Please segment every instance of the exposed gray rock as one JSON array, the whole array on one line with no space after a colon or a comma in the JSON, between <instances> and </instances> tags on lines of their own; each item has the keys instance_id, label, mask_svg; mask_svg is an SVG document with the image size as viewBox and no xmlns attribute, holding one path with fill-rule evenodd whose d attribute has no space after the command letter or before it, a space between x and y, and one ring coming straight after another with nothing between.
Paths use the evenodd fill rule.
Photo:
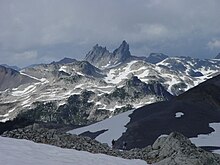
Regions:
<instances>
[{"instance_id":1,"label":"exposed gray rock","mask_svg":"<svg viewBox=\"0 0 220 165\"><path fill-rule=\"evenodd\" d=\"M15 88L19 86L20 85L34 82L38 82L36 80L24 75L22 75L17 71L13 69L9 68L7 68L3 66L0 65L0 91L3 90L10 88Z\"/></svg>"},{"instance_id":2,"label":"exposed gray rock","mask_svg":"<svg viewBox=\"0 0 220 165\"><path fill-rule=\"evenodd\" d=\"M89 62L95 66L99 68L105 68L113 66L122 62L124 62L131 57L130 51L129 50L129 46L127 42L125 41L123 41L119 48L115 49L112 53L107 50L106 47L102 47L97 44L95 45L91 51L89 51L85 58L85 60Z\"/></svg>"},{"instance_id":3,"label":"exposed gray rock","mask_svg":"<svg viewBox=\"0 0 220 165\"><path fill-rule=\"evenodd\" d=\"M114 63L123 62L127 60L127 59L131 57L131 54L129 50L129 44L124 40L120 46L118 47L120 48L118 48L113 51L113 55L114 59L113 58Z\"/></svg>"},{"instance_id":4,"label":"exposed gray rock","mask_svg":"<svg viewBox=\"0 0 220 165\"><path fill-rule=\"evenodd\" d=\"M157 165L168 165L175 164L182 165L180 164L199 165L206 165L208 164L217 165L220 163L220 159L219 155L216 155L206 151L200 148L198 148L193 144L190 141L190 140L181 134L176 132L174 132L165 138L165 137L158 138L153 145L153 150L148 153L148 162L150 163L154 163Z\"/></svg>"}]
</instances>

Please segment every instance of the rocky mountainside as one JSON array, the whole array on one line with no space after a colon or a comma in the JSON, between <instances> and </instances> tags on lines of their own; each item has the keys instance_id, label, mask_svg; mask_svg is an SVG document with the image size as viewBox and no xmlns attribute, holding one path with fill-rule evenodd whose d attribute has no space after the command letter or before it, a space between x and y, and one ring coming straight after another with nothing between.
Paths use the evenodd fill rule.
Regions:
<instances>
[{"instance_id":1,"label":"rocky mountainside","mask_svg":"<svg viewBox=\"0 0 220 165\"><path fill-rule=\"evenodd\" d=\"M16 88L21 85L24 84L36 82L36 80L29 77L21 74L17 71L13 69L9 68L7 68L3 66L0 65L0 90L5 90L9 88Z\"/></svg>"},{"instance_id":2,"label":"rocky mountainside","mask_svg":"<svg viewBox=\"0 0 220 165\"><path fill-rule=\"evenodd\" d=\"M220 155L211 153L197 147L190 142L191 141L182 135L182 134L175 132L172 133L168 136L159 137L152 146L148 146L142 149L136 149L121 151L123 150L113 149L96 141L86 137L67 134L62 133L53 129L48 129L40 127L40 125L35 124L21 129L17 129L12 131L6 132L2 135L5 137L9 137L22 139L24 138L39 143L43 143L57 146L59 147L87 151L93 153L101 153L109 155L114 156L120 157L128 159L140 159L144 160L148 163L158 165L170 164L174 164L197 165L197 164L204 165L209 164L218 165L220 162Z\"/></svg>"},{"instance_id":3,"label":"rocky mountainside","mask_svg":"<svg viewBox=\"0 0 220 165\"><path fill-rule=\"evenodd\" d=\"M210 148L220 147L220 143L216 143L213 139L212 143L208 143L208 139L214 136L218 136L215 131L218 130L220 121L220 99L219 95L220 91L220 76L217 76L195 87L173 99L169 101L162 102L149 105L140 108L134 111L130 116L131 120L126 126L127 128L126 132L124 132L122 136L118 141L127 140L131 148L136 147L143 147L153 143L157 137L163 134L168 134L173 131L177 131L182 133L186 136L190 138L195 138L195 142L200 139L199 136L201 134L211 136L207 136L207 141L198 144L207 147L212 147Z\"/></svg>"},{"instance_id":4,"label":"rocky mountainside","mask_svg":"<svg viewBox=\"0 0 220 165\"><path fill-rule=\"evenodd\" d=\"M15 117L20 113L26 116L32 115L36 117L36 121L53 122L67 124L87 124L105 119L122 112L156 102L171 99L172 95L178 95L186 91L204 81L218 74L219 74L220 60L202 60L185 57L171 57L158 53L153 53L148 58L131 56L129 49L129 45L124 41L116 50L111 53L105 48L96 45L93 50L86 57L87 61L77 61L73 59L65 58L59 61L48 64L41 64L26 68L17 73L28 78L37 81L30 84L24 84L20 85L16 88L9 88L5 91L0 91L0 121L4 122ZM103 67L102 61L110 67ZM98 66L96 67L88 62L89 61ZM111 65L107 64L110 59ZM99 67L97 62L101 62ZM14 83L14 81L6 84ZM77 101L78 104L73 103Z\"/></svg>"},{"instance_id":5,"label":"rocky mountainside","mask_svg":"<svg viewBox=\"0 0 220 165\"><path fill-rule=\"evenodd\" d=\"M65 64L48 64L38 65L34 67L25 69L21 71L22 74L34 78L40 82L29 85L25 85L21 86L17 89L10 89L7 91L1 93L2 100L0 106L8 110L3 112L2 111L0 118L3 121L7 120L16 116L20 112L27 112L31 114L36 111L38 111L36 120L41 120L47 122L58 120L57 115L51 115L54 114L61 114L57 112L63 112L62 120L59 119L59 122L67 124L72 124L77 122L77 124L87 124L95 121L99 121L124 111L144 105L148 103L170 99L172 97L160 82L150 81L146 83L137 78L131 80L132 74L127 77L117 77L118 84L116 84L112 73L106 75L106 71L101 70L95 67L86 61L76 61L76 62ZM129 69L130 64L126 64L121 67ZM43 110L48 108L48 104L54 106L48 110ZM78 104L74 104L74 100L82 100L77 102ZM68 107L72 107L72 109L63 111ZM74 119L70 117L78 118L82 119ZM138 72L141 74L144 70Z\"/></svg>"},{"instance_id":6,"label":"rocky mountainside","mask_svg":"<svg viewBox=\"0 0 220 165\"><path fill-rule=\"evenodd\" d=\"M137 109L130 111L121 114L94 124L69 131L69 133L80 135L88 136L101 142L111 144L112 139L116 139L116 146L120 148L123 141L127 141L127 148L142 148L153 144L157 137L161 135L167 135L174 131L180 132L192 140L193 143L206 149L219 152L220 146L219 138L220 134L220 99L219 95L220 89L220 75L219 75L203 83L176 97L174 97L170 100L147 105Z\"/></svg>"}]
</instances>

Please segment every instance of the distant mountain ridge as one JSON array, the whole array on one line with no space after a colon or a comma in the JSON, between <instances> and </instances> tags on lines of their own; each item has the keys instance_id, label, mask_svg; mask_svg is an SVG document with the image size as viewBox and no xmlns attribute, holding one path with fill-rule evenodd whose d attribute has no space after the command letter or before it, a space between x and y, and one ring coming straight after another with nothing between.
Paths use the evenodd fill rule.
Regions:
<instances>
[{"instance_id":1,"label":"distant mountain ridge","mask_svg":"<svg viewBox=\"0 0 220 165\"><path fill-rule=\"evenodd\" d=\"M41 64L35 65L22 69L19 74L24 75L37 81L29 84L20 85L15 89L9 87L7 91L1 91L0 100L0 107L5 110L0 111L0 121L5 121L14 118L20 112L33 110L25 116L30 116L31 113L37 111L36 120L47 122L53 121L68 124L76 123L81 124L87 124L105 119L125 111L136 108L159 101L169 100L174 96L179 95L202 82L219 74L220 64L220 60L203 60L186 57L169 57L161 53L153 53L146 57L137 57L130 54L128 42L124 41L114 52L109 52L107 49L97 45L87 55L88 61L79 61L69 58L65 58L59 61L48 64ZM61 114L62 118L57 117L57 114ZM93 64L90 63L92 60Z\"/></svg>"},{"instance_id":2,"label":"distant mountain ridge","mask_svg":"<svg viewBox=\"0 0 220 165\"><path fill-rule=\"evenodd\" d=\"M13 70L19 71L22 69L17 66L12 66L5 64L0 64L0 65L5 67L8 68L15 69Z\"/></svg>"},{"instance_id":3,"label":"distant mountain ridge","mask_svg":"<svg viewBox=\"0 0 220 165\"><path fill-rule=\"evenodd\" d=\"M170 56L165 55L162 53L149 53L151 54L147 57L146 58L145 60L150 63L155 64L159 63L160 62L169 57Z\"/></svg>"},{"instance_id":4,"label":"distant mountain ridge","mask_svg":"<svg viewBox=\"0 0 220 165\"><path fill-rule=\"evenodd\" d=\"M70 58L69 58L66 57L62 59L56 62L54 61L50 64L66 64L76 62L77 60Z\"/></svg>"}]
</instances>

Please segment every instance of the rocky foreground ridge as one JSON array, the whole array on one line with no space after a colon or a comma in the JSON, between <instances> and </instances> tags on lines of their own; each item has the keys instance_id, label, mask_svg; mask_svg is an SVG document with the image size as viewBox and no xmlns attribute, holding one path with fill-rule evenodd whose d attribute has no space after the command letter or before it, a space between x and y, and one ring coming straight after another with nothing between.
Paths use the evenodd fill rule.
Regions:
<instances>
[{"instance_id":1,"label":"rocky foreground ridge","mask_svg":"<svg viewBox=\"0 0 220 165\"><path fill-rule=\"evenodd\" d=\"M129 159L141 159L146 161L147 163L159 165L172 165L176 164L180 165L182 164L189 165L220 165L220 155L209 152L197 147L189 141L190 140L181 134L173 131L170 135L160 137L156 140L152 146L148 146L142 149L133 149L124 151L117 149L112 149L108 146L100 143L87 137L80 136L63 133L57 130L53 129L44 128L37 124L33 124L24 128L21 128L10 131L6 131L1 136L14 138L31 140L35 142L48 144L53 145L60 147L86 151L93 153L101 153L105 154L124 158Z\"/></svg>"}]
</instances>

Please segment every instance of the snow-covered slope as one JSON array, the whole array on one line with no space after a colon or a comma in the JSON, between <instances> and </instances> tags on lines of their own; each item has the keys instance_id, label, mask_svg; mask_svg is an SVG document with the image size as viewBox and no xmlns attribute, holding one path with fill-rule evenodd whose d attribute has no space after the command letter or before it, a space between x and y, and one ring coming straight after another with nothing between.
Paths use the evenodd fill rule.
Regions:
<instances>
[{"instance_id":1,"label":"snow-covered slope","mask_svg":"<svg viewBox=\"0 0 220 165\"><path fill-rule=\"evenodd\" d=\"M128 109L136 108L154 102L169 99L168 95L170 95L163 87L160 83L148 82L145 85L142 81L143 86L148 87L144 90L134 86L134 89L131 83L127 83L132 81L132 74L128 75L132 63L138 63L137 60L122 66L121 74L125 76L118 76L118 83L114 83L115 78L111 69L106 77L106 71L102 71L96 68L87 62L80 62L76 61L76 62L65 64L57 64L39 65L32 68L28 68L21 71L21 74L28 76L38 81L37 83L27 84L1 92L0 106L2 106L0 113L0 121L5 121L14 118L20 111L28 109L34 108L33 103L36 102L55 102L58 108L63 105L66 104L70 96L75 95L86 97L87 103L91 104L90 108L84 107L84 109L87 109L88 120L98 121L114 115L116 109L118 114L119 112ZM102 111L106 115L94 118L95 114L100 113L97 111ZM91 97L88 97L88 95L82 96L85 91L91 92ZM13 109L17 109L12 114L11 110ZM115 71L121 68L116 68ZM143 72L140 77L144 74ZM133 89L132 91L128 89ZM83 107L84 105L79 105Z\"/></svg>"},{"instance_id":2,"label":"snow-covered slope","mask_svg":"<svg viewBox=\"0 0 220 165\"><path fill-rule=\"evenodd\" d=\"M69 131L68 133L79 135L83 133L87 132L93 133L105 130L104 132L99 135L95 138L98 142L109 144L107 145L111 146L111 142L114 138L116 140L122 136L122 133L126 131L126 127L125 126L130 120L129 116L127 116L133 112L133 110L131 110L126 112L125 112L113 117L102 121L85 127L83 127Z\"/></svg>"},{"instance_id":3,"label":"snow-covered slope","mask_svg":"<svg viewBox=\"0 0 220 165\"><path fill-rule=\"evenodd\" d=\"M215 130L209 134L199 134L197 137L191 138L190 139L196 146L201 147L213 147L213 152L216 153L220 154L220 139L219 141L220 137L220 123L210 123L209 126ZM215 147L217 146L218 148L216 149Z\"/></svg>"},{"instance_id":4,"label":"snow-covered slope","mask_svg":"<svg viewBox=\"0 0 220 165\"><path fill-rule=\"evenodd\" d=\"M128 160L116 157L106 155L102 154L92 154L88 152L82 151L78 151L71 149L65 149L53 146L42 144L36 143L29 141L25 140L11 139L13 138L0 137L0 160L1 164L8 165L40 165L38 164L45 165L104 165L102 164L109 165L135 165L133 164L140 165L146 165L147 163L142 160Z\"/></svg>"}]
</instances>

